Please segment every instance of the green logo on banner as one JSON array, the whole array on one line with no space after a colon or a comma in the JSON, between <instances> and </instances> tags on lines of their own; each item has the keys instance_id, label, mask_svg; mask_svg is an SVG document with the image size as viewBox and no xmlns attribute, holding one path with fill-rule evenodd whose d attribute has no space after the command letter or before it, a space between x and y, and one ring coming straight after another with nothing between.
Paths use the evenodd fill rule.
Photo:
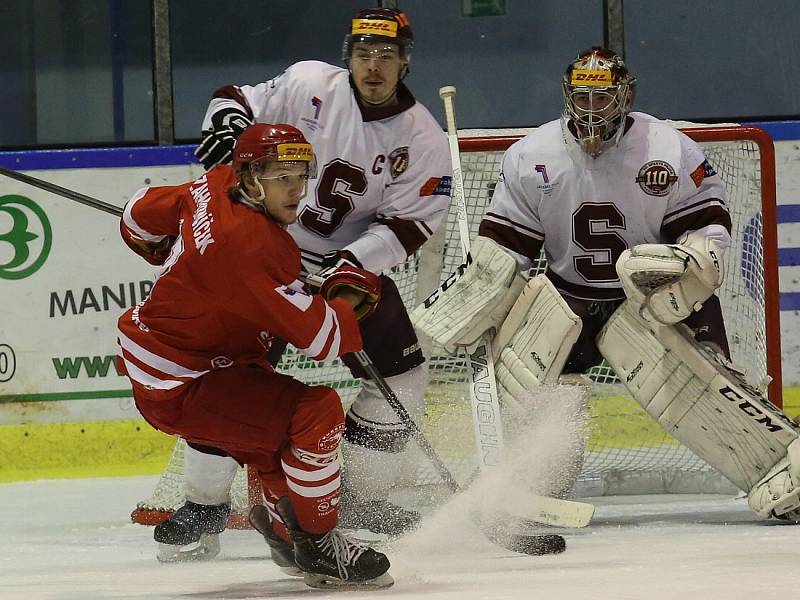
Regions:
<instances>
[{"instance_id":1,"label":"green logo on banner","mask_svg":"<svg viewBox=\"0 0 800 600\"><path fill-rule=\"evenodd\" d=\"M52 230L46 214L37 204L27 197L16 195L0 196L0 279L22 279L31 275L43 265L50 253L52 242Z\"/></svg>"}]
</instances>

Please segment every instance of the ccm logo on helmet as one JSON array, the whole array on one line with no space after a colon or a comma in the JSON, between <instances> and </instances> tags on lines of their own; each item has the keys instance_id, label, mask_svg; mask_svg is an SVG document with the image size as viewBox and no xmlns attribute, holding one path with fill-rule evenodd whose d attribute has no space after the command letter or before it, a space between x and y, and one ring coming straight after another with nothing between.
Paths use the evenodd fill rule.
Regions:
<instances>
[{"instance_id":1,"label":"ccm logo on helmet","mask_svg":"<svg viewBox=\"0 0 800 600\"><path fill-rule=\"evenodd\" d=\"M396 37L398 25L395 21L381 20L354 19L352 22L352 34L358 35L379 33L389 37Z\"/></svg>"}]
</instances>

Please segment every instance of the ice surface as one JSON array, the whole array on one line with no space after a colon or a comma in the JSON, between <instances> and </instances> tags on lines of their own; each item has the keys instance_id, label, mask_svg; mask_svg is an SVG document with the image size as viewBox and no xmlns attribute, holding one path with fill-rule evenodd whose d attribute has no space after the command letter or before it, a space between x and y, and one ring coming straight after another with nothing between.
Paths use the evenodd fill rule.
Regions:
<instances>
[{"instance_id":1,"label":"ice surface","mask_svg":"<svg viewBox=\"0 0 800 600\"><path fill-rule=\"evenodd\" d=\"M421 530L387 547L396 584L385 591L326 593L306 588L300 580L283 575L267 558L264 542L252 531L227 531L221 536L222 554L213 562L167 565L157 563L151 529L129 523L128 514L137 501L154 487L154 477L46 481L0 485L2 545L0 549L0 598L82 600L99 598L150 599L294 598L309 594L316 598L352 596L443 600L568 598L625 600L692 599L713 600L781 596L792 590L799 569L800 528L757 519L742 500L721 496L668 496L599 498L596 517L591 527L566 533L568 548L563 555L540 557L517 556L486 542L467 516L462 498L426 519Z\"/></svg>"}]
</instances>

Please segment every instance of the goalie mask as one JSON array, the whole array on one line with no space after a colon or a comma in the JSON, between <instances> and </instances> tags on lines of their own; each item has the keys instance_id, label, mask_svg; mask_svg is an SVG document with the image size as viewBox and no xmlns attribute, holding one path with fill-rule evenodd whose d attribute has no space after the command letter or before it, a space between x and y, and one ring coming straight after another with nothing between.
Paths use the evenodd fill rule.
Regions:
<instances>
[{"instance_id":1,"label":"goalie mask","mask_svg":"<svg viewBox=\"0 0 800 600\"><path fill-rule=\"evenodd\" d=\"M303 181L316 177L316 161L311 144L305 138L301 131L289 124L268 124L259 123L248 126L239 136L234 148L232 165L237 178L240 182L240 191L248 202L260 205L266 196L261 181L288 177L286 168L292 168ZM259 193L255 198L250 197L244 189L243 180L248 174ZM305 195L305 188L301 197Z\"/></svg>"},{"instance_id":2,"label":"goalie mask","mask_svg":"<svg viewBox=\"0 0 800 600\"><path fill-rule=\"evenodd\" d=\"M354 44L361 42L373 42L396 45L398 49L400 58L404 65L400 75L400 80L407 75L413 43L413 36L407 15L398 9L390 8L367 8L359 11L352 20L350 31L345 37L342 52L342 59L350 69Z\"/></svg>"},{"instance_id":3,"label":"goalie mask","mask_svg":"<svg viewBox=\"0 0 800 600\"><path fill-rule=\"evenodd\" d=\"M622 58L609 50L601 47L595 47L581 53L578 58L567 67L562 84L565 106L563 118L567 127L585 152L594 158L608 148L616 144L624 133L624 125L626 117L630 110L634 95L636 80L629 72Z\"/></svg>"}]
</instances>

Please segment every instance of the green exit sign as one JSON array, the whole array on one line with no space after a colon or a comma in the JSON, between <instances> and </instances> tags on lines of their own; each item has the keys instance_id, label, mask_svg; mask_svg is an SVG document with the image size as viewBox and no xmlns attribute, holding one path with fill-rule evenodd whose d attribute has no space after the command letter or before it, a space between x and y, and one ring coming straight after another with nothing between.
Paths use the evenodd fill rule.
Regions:
<instances>
[{"instance_id":1,"label":"green exit sign","mask_svg":"<svg viewBox=\"0 0 800 600\"><path fill-rule=\"evenodd\" d=\"M469 17L496 16L502 16L506 15L506 4L505 0L462 0L462 15Z\"/></svg>"}]
</instances>

